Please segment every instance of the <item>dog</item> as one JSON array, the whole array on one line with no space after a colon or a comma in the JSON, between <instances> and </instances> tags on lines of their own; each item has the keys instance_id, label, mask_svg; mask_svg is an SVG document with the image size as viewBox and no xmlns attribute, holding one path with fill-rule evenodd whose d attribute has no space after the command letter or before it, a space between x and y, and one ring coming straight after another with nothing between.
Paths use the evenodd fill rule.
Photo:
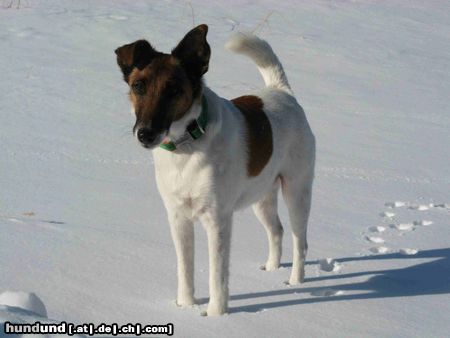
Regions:
<instances>
[{"instance_id":1,"label":"dog","mask_svg":"<svg viewBox=\"0 0 450 338\"><path fill-rule=\"evenodd\" d=\"M194 291L194 222L200 221L207 232L209 260L209 302L205 316L222 315L228 311L230 245L233 211L252 205L257 217L266 229L269 245L268 258L263 269L270 272L280 266L283 230L277 211L277 198L280 187L287 206L292 229L293 247L293 265L288 283L292 285L304 282L304 268L307 249L307 224L310 210L315 160L315 139L302 109L295 97L279 60L268 43L252 34L238 33L225 46L232 51L246 55L255 62L265 82L265 87L256 93L228 100L219 96L204 84L203 77L208 69L211 52L207 39L208 26L203 24L189 31L170 54L159 52L144 39L116 48L117 62L130 89L129 95L136 118L133 132L142 146L153 151L157 185L167 211L171 234L177 255L177 306L189 306L195 304Z\"/></svg>"}]
</instances>

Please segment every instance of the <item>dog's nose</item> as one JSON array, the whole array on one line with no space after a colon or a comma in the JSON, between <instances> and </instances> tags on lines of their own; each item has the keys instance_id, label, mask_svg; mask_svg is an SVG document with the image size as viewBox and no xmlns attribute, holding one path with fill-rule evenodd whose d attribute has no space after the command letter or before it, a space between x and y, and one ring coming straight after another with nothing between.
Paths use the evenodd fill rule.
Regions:
<instances>
[{"instance_id":1,"label":"dog's nose","mask_svg":"<svg viewBox=\"0 0 450 338\"><path fill-rule=\"evenodd\" d=\"M152 143L156 138L157 134L155 132L148 128L140 128L137 132L137 137L140 142L145 145L148 145Z\"/></svg>"}]
</instances>

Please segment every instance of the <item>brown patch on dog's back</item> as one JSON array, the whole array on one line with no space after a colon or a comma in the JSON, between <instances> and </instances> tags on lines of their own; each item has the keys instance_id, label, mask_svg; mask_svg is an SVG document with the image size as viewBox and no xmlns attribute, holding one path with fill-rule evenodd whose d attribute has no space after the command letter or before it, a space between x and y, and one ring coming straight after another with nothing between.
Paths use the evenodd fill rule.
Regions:
<instances>
[{"instance_id":1,"label":"brown patch on dog's back","mask_svg":"<svg viewBox=\"0 0 450 338\"><path fill-rule=\"evenodd\" d=\"M259 97L251 95L237 97L231 101L242 113L246 121L247 131L247 143L249 156L247 166L247 171L249 176L255 176L259 175L269 161L273 151L273 146L272 129L268 118L263 110L263 102Z\"/></svg>"}]
</instances>

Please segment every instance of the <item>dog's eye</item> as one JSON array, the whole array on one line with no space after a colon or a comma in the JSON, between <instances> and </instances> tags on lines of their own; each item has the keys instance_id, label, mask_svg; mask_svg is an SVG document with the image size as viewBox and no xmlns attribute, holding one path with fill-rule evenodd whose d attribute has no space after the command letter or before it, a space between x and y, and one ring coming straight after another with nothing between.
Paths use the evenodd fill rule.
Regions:
<instances>
[{"instance_id":1,"label":"dog's eye","mask_svg":"<svg viewBox=\"0 0 450 338\"><path fill-rule=\"evenodd\" d=\"M140 95L144 95L146 91L146 85L145 81L141 80L136 80L132 85L132 89L135 94Z\"/></svg>"}]
</instances>

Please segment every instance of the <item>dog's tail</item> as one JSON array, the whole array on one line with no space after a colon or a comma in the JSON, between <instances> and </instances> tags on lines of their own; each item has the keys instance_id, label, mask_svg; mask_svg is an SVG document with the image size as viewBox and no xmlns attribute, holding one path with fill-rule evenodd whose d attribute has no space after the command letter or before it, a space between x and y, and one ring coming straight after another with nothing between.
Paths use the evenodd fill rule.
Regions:
<instances>
[{"instance_id":1,"label":"dog's tail","mask_svg":"<svg viewBox=\"0 0 450 338\"><path fill-rule=\"evenodd\" d=\"M270 87L274 87L285 91L292 95L293 93L288 82L287 77L281 64L278 58L273 51L270 45L264 40L252 34L239 32L234 34L226 44L226 48L237 53L243 54L251 58L256 64L265 82L266 86Z\"/></svg>"}]
</instances>

